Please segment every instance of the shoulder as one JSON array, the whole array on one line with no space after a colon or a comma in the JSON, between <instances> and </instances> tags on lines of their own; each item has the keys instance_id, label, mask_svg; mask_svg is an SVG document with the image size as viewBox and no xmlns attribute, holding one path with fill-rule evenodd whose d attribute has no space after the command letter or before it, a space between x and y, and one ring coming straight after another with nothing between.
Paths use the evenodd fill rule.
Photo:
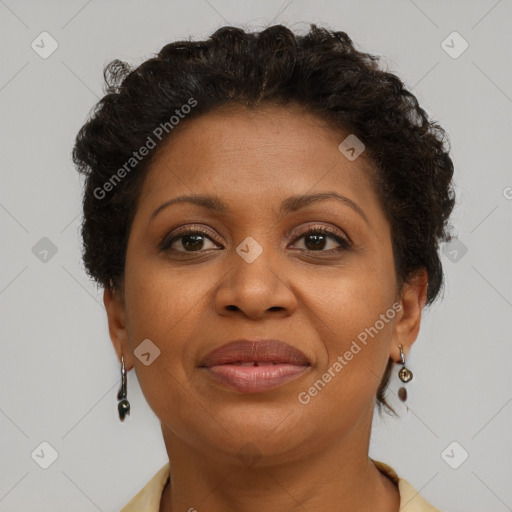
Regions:
<instances>
[{"instance_id":1,"label":"shoulder","mask_svg":"<svg viewBox=\"0 0 512 512\"><path fill-rule=\"evenodd\" d=\"M442 512L436 508L426 501L412 485L406 480L398 476L395 470L385 463L371 459L375 465L381 472L385 474L398 486L400 497L400 510L403 510L407 512Z\"/></svg>"},{"instance_id":2,"label":"shoulder","mask_svg":"<svg viewBox=\"0 0 512 512\"><path fill-rule=\"evenodd\" d=\"M129 503L122 508L120 512L140 512L144 509L144 512L159 512L161 498L163 490L169 478L170 470L170 465L168 461L151 479L130 501Z\"/></svg>"},{"instance_id":3,"label":"shoulder","mask_svg":"<svg viewBox=\"0 0 512 512\"><path fill-rule=\"evenodd\" d=\"M160 503L163 490L169 478L170 468L168 461L135 496L130 501L120 512L139 512L143 510L146 512L159 512ZM400 497L400 509L409 512L442 512L428 503L408 481L398 476L395 470L385 463L371 459L372 461L379 470L385 474L398 486Z\"/></svg>"}]
</instances>

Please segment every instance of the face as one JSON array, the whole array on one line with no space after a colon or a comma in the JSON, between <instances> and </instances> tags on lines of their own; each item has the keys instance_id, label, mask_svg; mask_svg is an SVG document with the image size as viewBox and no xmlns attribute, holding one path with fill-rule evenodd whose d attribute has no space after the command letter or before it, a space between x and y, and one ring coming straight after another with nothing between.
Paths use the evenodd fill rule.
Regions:
<instances>
[{"instance_id":1,"label":"face","mask_svg":"<svg viewBox=\"0 0 512 512\"><path fill-rule=\"evenodd\" d=\"M352 162L337 148L346 136L298 107L287 106L250 111L242 107L223 108L184 124L160 150L149 171L142 189L127 248L123 298L104 292L111 336L119 356L123 352L128 370L134 367L146 400L161 421L164 435L219 457L233 457L247 442L283 461L313 452L348 434L357 423L369 430L376 392L389 358L399 359L398 342L409 348L416 337L424 288L398 289L394 266L390 229L373 186L369 165L362 155ZM280 340L301 351L309 362L301 372L270 389L255 391L237 389L216 379L199 364L210 351L239 338L270 338ZM162 206L171 200L188 195L209 196L224 206L216 208L183 200ZM150 364L144 364L134 353L143 340L149 340Z\"/></svg>"}]
</instances>

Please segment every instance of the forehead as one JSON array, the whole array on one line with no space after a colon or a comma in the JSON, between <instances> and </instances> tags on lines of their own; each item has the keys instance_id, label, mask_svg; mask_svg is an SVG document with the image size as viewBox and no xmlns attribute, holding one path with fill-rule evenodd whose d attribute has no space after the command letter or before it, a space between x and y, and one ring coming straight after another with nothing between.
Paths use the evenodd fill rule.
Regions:
<instances>
[{"instance_id":1,"label":"forehead","mask_svg":"<svg viewBox=\"0 0 512 512\"><path fill-rule=\"evenodd\" d=\"M332 190L351 194L363 201L373 200L372 168L369 162L362 156L351 162L337 148L350 132L334 128L325 121L298 105L273 106L251 109L236 104L221 107L182 123L169 137L159 149L146 176L140 199L141 207L167 200L173 196L186 193L213 194L226 197L242 206L250 205L249 201L261 199L267 201L285 195Z\"/></svg>"}]
</instances>

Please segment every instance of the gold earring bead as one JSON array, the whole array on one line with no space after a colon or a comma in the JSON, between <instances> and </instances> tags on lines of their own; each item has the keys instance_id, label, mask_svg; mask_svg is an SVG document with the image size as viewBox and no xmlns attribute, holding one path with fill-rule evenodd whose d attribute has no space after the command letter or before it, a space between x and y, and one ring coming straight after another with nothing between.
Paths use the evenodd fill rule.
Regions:
<instances>
[{"instance_id":1,"label":"gold earring bead","mask_svg":"<svg viewBox=\"0 0 512 512\"><path fill-rule=\"evenodd\" d=\"M401 364L404 366L399 370L398 375L402 382L406 383L412 380L413 376L411 371L405 367L405 359L403 351L403 348L401 344L399 344ZM398 389L398 396L401 401L405 402L407 398L407 390L403 386Z\"/></svg>"}]
</instances>

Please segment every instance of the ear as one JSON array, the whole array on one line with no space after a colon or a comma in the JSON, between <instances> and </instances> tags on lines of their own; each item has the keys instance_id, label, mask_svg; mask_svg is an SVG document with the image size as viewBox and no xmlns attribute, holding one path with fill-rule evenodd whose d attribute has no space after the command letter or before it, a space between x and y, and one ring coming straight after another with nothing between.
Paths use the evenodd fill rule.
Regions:
<instances>
[{"instance_id":1,"label":"ear","mask_svg":"<svg viewBox=\"0 0 512 512\"><path fill-rule=\"evenodd\" d=\"M404 354L406 357L411 345L415 342L419 332L421 320L422 311L427 299L428 276L425 268L418 271L402 286L401 297L399 302L401 306L394 326L392 338L392 345L390 353L390 357L396 362L400 362L400 351L398 345L401 344L403 348Z\"/></svg>"},{"instance_id":2,"label":"ear","mask_svg":"<svg viewBox=\"0 0 512 512\"><path fill-rule=\"evenodd\" d=\"M121 355L124 355L125 365L127 371L133 367L133 361L132 352L129 340L125 317L125 308L124 299L121 293L106 286L104 290L103 299L107 314L110 337L118 357L121 364Z\"/></svg>"}]
</instances>

